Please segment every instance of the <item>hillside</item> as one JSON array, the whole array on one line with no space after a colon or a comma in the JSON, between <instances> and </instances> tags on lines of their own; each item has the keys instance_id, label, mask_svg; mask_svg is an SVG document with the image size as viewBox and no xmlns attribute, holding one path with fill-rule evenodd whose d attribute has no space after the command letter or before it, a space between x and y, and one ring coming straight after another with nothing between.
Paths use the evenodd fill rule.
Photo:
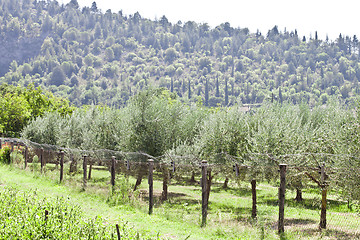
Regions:
<instances>
[{"instance_id":1,"label":"hillside","mask_svg":"<svg viewBox=\"0 0 360 240\"><path fill-rule=\"evenodd\" d=\"M0 83L27 85L31 82L60 96L68 98L75 105L103 103L118 107L123 106L131 96L150 86L167 88L186 101L192 102L202 100L205 106L227 106L236 103L248 104L261 103L265 100L276 99L295 103L306 102L312 105L319 103L325 104L331 94L350 103L359 92L360 67L359 62L359 42L356 36L340 36L334 41L317 39L317 33L314 38L299 36L296 30L282 31L276 26L268 31L266 35L259 33L252 33L246 28L233 28L228 22L212 29L206 24L191 22L171 24L164 15L158 20L143 19L138 12L127 16L121 12L115 13L108 10L103 14L96 6L96 1L91 6L80 9L76 0L72 0L68 5L61 5L56 1L0 0L0 79Z\"/></svg>"}]
</instances>

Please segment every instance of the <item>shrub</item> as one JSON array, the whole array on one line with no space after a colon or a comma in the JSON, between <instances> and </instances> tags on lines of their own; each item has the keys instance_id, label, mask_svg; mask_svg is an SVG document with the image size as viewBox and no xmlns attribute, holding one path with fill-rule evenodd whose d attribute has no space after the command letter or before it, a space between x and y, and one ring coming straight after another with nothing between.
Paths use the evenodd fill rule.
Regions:
<instances>
[{"instance_id":1,"label":"shrub","mask_svg":"<svg viewBox=\"0 0 360 240\"><path fill-rule=\"evenodd\" d=\"M11 149L8 147L3 147L5 148L0 149L0 163L9 164L11 163L11 157L10 159Z\"/></svg>"},{"instance_id":2,"label":"shrub","mask_svg":"<svg viewBox=\"0 0 360 240\"><path fill-rule=\"evenodd\" d=\"M0 191L0 209L2 213L0 219L2 226L0 229L0 239L114 239L115 234L115 230L108 225L104 225L104 220L98 217L95 219L83 219L83 215L79 206L73 205L67 200L63 198L49 199L39 199L36 192L21 192L15 189L6 187Z\"/></svg>"},{"instance_id":3,"label":"shrub","mask_svg":"<svg viewBox=\"0 0 360 240\"><path fill-rule=\"evenodd\" d=\"M109 205L113 206L127 204L135 204L136 200L134 196L138 195L137 191L133 192L133 187L132 185L125 176L121 175L117 175L116 182L116 184L112 190L112 194L108 197L107 201Z\"/></svg>"}]
</instances>

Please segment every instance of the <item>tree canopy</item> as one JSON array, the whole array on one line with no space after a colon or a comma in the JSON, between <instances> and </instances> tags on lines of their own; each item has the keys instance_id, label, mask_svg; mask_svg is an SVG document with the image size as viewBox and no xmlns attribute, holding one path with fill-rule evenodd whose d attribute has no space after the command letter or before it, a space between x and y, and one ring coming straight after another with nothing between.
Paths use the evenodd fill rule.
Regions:
<instances>
[{"instance_id":1,"label":"tree canopy","mask_svg":"<svg viewBox=\"0 0 360 240\"><path fill-rule=\"evenodd\" d=\"M17 87L4 84L0 86L0 135L10 137L20 137L20 131L27 125L29 121L34 119L37 117L42 116L47 112L57 112L62 116L69 114L71 114L74 108L70 106L68 101L64 99L55 96L51 93L42 91L40 87L36 89L33 85L29 85L27 88Z\"/></svg>"}]
</instances>

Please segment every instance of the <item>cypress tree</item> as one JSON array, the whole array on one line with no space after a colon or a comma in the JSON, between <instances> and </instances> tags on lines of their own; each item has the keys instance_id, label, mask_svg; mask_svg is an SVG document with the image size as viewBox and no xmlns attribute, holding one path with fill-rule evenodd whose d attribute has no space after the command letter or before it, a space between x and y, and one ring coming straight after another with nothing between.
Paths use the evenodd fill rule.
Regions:
<instances>
[{"instance_id":1,"label":"cypress tree","mask_svg":"<svg viewBox=\"0 0 360 240\"><path fill-rule=\"evenodd\" d=\"M229 102L228 99L228 88L227 83L228 85L228 80L229 79L225 78L225 106L227 106Z\"/></svg>"},{"instance_id":2,"label":"cypress tree","mask_svg":"<svg viewBox=\"0 0 360 240\"><path fill-rule=\"evenodd\" d=\"M170 91L173 92L174 85L173 80L173 78L171 78L171 82Z\"/></svg>"},{"instance_id":3,"label":"cypress tree","mask_svg":"<svg viewBox=\"0 0 360 240\"><path fill-rule=\"evenodd\" d=\"M191 99L191 83L189 78L188 81L188 99Z\"/></svg>"},{"instance_id":4,"label":"cypress tree","mask_svg":"<svg viewBox=\"0 0 360 240\"><path fill-rule=\"evenodd\" d=\"M216 90L215 97L219 97L220 96L219 87L218 74L216 77Z\"/></svg>"},{"instance_id":5,"label":"cypress tree","mask_svg":"<svg viewBox=\"0 0 360 240\"><path fill-rule=\"evenodd\" d=\"M185 79L183 79L182 82L182 94L185 94L186 88Z\"/></svg>"},{"instance_id":6,"label":"cypress tree","mask_svg":"<svg viewBox=\"0 0 360 240\"><path fill-rule=\"evenodd\" d=\"M208 106L209 104L209 85L208 80L206 77L205 90L205 106Z\"/></svg>"}]
</instances>

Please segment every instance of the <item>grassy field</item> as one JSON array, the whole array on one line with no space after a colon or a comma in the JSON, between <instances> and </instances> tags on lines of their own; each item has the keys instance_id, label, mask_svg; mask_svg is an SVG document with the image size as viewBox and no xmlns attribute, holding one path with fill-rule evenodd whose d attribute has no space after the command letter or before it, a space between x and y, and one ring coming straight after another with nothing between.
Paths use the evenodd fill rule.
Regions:
<instances>
[{"instance_id":1,"label":"grassy field","mask_svg":"<svg viewBox=\"0 0 360 240\"><path fill-rule=\"evenodd\" d=\"M73 204L80 206L85 218L94 219L100 215L104 223L113 226L117 223L137 232L144 239L360 239L360 218L358 214L349 210L346 203L337 200L331 193L328 198L328 229L322 232L318 230L320 215L319 207L320 199L320 192L315 189L304 190L304 200L301 204L294 201L295 195L293 191L287 190L285 213L285 234L280 236L277 233L278 208L277 203L277 188L266 183L258 184L257 190L258 206L258 216L256 221L251 218L251 185L245 182L239 185L230 182L229 188L223 189L220 181L213 184L210 196L209 212L207 226L201 229L201 189L199 185L190 185L179 182L172 181L169 187L169 200L164 202L160 201L162 182L157 180L154 181L155 206L153 215L148 216L147 193L148 184L145 178L137 192L126 193L125 200L120 193L126 191L134 185L135 179L118 176L117 181L118 190L111 196L110 179L110 172L99 169L93 169L91 178L85 191L82 190L82 174L72 176L66 175L63 183L58 184L58 171L50 171L56 167L49 165L45 174L35 173L29 170L23 170L16 167L0 166L0 183L4 186L10 186L22 191L36 190L38 197L63 197Z\"/></svg>"}]
</instances>

